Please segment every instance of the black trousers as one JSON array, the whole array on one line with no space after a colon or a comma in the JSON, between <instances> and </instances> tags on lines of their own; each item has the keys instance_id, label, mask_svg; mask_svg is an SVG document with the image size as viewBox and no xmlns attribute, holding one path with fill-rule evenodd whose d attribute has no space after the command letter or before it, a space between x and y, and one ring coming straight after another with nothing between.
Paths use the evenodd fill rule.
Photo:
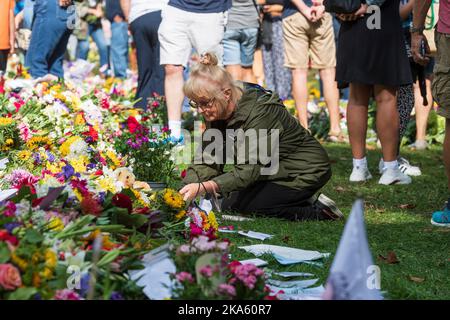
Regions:
<instances>
[{"instance_id":1,"label":"black trousers","mask_svg":"<svg viewBox=\"0 0 450 320\"><path fill-rule=\"evenodd\" d=\"M11 50L7 49L5 50L0 50L0 72L5 72L7 67L7 63L8 55L10 51Z\"/></svg>"},{"instance_id":2,"label":"black trousers","mask_svg":"<svg viewBox=\"0 0 450 320\"><path fill-rule=\"evenodd\" d=\"M248 214L252 213L269 217L273 217L282 218L290 220L324 220L329 218L313 205L315 199L315 195L320 188L316 188L301 190L290 188L271 182L258 182L243 190L233 194L229 199L225 199L222 204L222 210L229 210L241 213Z\"/></svg>"},{"instance_id":3,"label":"black trousers","mask_svg":"<svg viewBox=\"0 0 450 320\"><path fill-rule=\"evenodd\" d=\"M158 29L162 20L161 15L161 11L157 11L148 13L138 18L131 23L130 27L136 47L138 70L138 85L136 94L136 98L140 98L142 99L135 105L140 108L146 108L147 100L153 93L164 94L164 71L163 66L160 65L160 44L158 38Z\"/></svg>"}]
</instances>

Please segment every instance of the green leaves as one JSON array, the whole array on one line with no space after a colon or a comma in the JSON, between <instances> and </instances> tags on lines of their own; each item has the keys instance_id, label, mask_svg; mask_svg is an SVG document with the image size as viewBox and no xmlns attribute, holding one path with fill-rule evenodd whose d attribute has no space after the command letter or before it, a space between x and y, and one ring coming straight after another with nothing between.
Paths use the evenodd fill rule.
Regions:
<instances>
[{"instance_id":1,"label":"green leaves","mask_svg":"<svg viewBox=\"0 0 450 320\"><path fill-rule=\"evenodd\" d=\"M0 242L0 263L6 263L10 258L10 252L6 243L4 242Z\"/></svg>"},{"instance_id":2,"label":"green leaves","mask_svg":"<svg viewBox=\"0 0 450 320\"><path fill-rule=\"evenodd\" d=\"M33 229L27 229L23 240L27 242L32 244L36 244L41 243L44 239L44 238L37 230Z\"/></svg>"},{"instance_id":3,"label":"green leaves","mask_svg":"<svg viewBox=\"0 0 450 320\"><path fill-rule=\"evenodd\" d=\"M23 287L25 288L20 288L9 294L8 299L11 300L29 300L32 296L38 292L36 288L30 287Z\"/></svg>"}]
</instances>

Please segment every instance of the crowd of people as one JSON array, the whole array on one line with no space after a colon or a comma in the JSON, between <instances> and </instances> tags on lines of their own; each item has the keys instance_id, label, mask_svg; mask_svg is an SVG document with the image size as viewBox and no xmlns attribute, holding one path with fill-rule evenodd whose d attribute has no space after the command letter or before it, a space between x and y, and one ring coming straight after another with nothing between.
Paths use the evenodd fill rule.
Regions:
<instances>
[{"instance_id":1,"label":"crowd of people","mask_svg":"<svg viewBox=\"0 0 450 320\"><path fill-rule=\"evenodd\" d=\"M400 143L407 127L411 112L415 109L417 132L414 148L421 150L427 149L426 132L428 115L435 101L438 105L438 113L447 119L444 147L445 163L450 185L450 100L449 96L450 50L450 4L448 0L441 0L435 36L437 52L434 59L423 33L426 15L434 0L362 0L359 9L352 13L327 12L322 0L57 0L8 0L0 3L0 68L4 72L8 55L16 50L15 37L29 39L19 47L25 54L25 64L33 78L47 81L63 78L63 61L70 37L76 38L76 58L88 59L91 37L99 52L99 73L125 79L130 59L129 43L133 44L136 53L138 74L137 107L146 108L147 98L154 92L166 96L169 128L174 139L181 138L181 115L185 96L189 97L204 115L213 114L211 110L221 103L224 108L216 120L230 120L234 111L225 118L226 110L235 110L236 96L223 97L228 88L240 97L253 94L270 95L266 90L276 94L280 101L293 98L298 116L298 135L308 137L308 77L310 69L317 70L330 121L328 139L334 142L350 142L353 158L353 169L349 179L352 183L372 179L366 159L366 139L369 101L373 98L377 105L376 130L382 149L382 157L379 163L380 185L411 184L411 176L421 175L420 168L411 165L400 153ZM209 54L205 69L194 68L200 82L214 89L204 91L205 95L195 92L186 87L186 75L193 52ZM298 200L295 205L305 208L305 201L325 183L328 170L324 170L314 181L299 180L292 197ZM450 198L445 209L434 214L432 220L433 224L450 226ZM342 130L339 103L341 98L347 99L348 138ZM198 189L216 192L230 187L219 178ZM254 194L254 185L260 179L250 174L252 181L242 185L253 188L243 197L264 198L264 193ZM265 210L292 200L274 197L271 203L264 202ZM370 27L373 11L371 6L378 8L379 29ZM339 213L329 199L325 201L329 213ZM304 143L320 154L314 143L305 138L298 146ZM271 185L256 188L271 193L279 187ZM259 62L263 67L264 83L255 69ZM189 186L182 192L190 197L195 190ZM228 74L233 81L241 81L243 85L237 86L227 80ZM266 87L248 87L248 83L258 83ZM314 166L319 157L305 166ZM242 179L242 170L233 179ZM293 167L294 173L306 170ZM255 204L249 198L250 208ZM290 193L278 191L288 197ZM274 111L274 116L284 117ZM293 124L286 120L285 126Z\"/></svg>"}]
</instances>

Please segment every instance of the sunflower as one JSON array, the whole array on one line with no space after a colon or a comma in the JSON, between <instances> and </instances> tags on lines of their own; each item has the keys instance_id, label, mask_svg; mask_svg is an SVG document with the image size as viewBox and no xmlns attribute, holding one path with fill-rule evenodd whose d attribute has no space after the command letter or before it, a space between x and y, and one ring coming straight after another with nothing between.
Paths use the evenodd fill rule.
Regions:
<instances>
[{"instance_id":1,"label":"sunflower","mask_svg":"<svg viewBox=\"0 0 450 320\"><path fill-rule=\"evenodd\" d=\"M27 141L27 147L31 150L35 150L39 148L40 147L50 147L52 143L52 141L47 137L39 136L35 136L33 137Z\"/></svg>"},{"instance_id":2,"label":"sunflower","mask_svg":"<svg viewBox=\"0 0 450 320\"><path fill-rule=\"evenodd\" d=\"M174 209L179 209L183 207L185 203L182 197L179 193L172 189L166 189L164 193L163 198L166 204L170 207Z\"/></svg>"},{"instance_id":3,"label":"sunflower","mask_svg":"<svg viewBox=\"0 0 450 320\"><path fill-rule=\"evenodd\" d=\"M32 153L30 151L26 150L21 150L23 151L18 152L17 156L19 160L24 161L26 161L31 157Z\"/></svg>"}]
</instances>

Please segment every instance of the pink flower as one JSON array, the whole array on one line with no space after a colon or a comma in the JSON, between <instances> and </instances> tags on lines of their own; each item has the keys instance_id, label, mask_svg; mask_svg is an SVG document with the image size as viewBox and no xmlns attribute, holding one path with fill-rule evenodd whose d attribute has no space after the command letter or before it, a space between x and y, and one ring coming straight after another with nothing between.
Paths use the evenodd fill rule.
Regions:
<instances>
[{"instance_id":1,"label":"pink flower","mask_svg":"<svg viewBox=\"0 0 450 320\"><path fill-rule=\"evenodd\" d=\"M0 264L0 287L1 287L6 290L14 290L22 285L22 282L19 270L14 266L13 265L8 263L9 264Z\"/></svg>"},{"instance_id":2,"label":"pink flower","mask_svg":"<svg viewBox=\"0 0 450 320\"><path fill-rule=\"evenodd\" d=\"M176 273L176 278L179 282L183 282L187 281L191 283L195 282L194 281L194 279L192 275L188 272L183 271L177 274Z\"/></svg>"},{"instance_id":3,"label":"pink flower","mask_svg":"<svg viewBox=\"0 0 450 320\"><path fill-rule=\"evenodd\" d=\"M19 131L20 131L20 135L21 139L25 141L25 142L29 140L31 137L30 131L26 124L22 123L18 125Z\"/></svg>"},{"instance_id":4,"label":"pink flower","mask_svg":"<svg viewBox=\"0 0 450 320\"><path fill-rule=\"evenodd\" d=\"M16 210L16 206L14 202L10 201L8 201L5 207L6 207L6 210L2 213L7 217L11 217L15 215Z\"/></svg>"},{"instance_id":5,"label":"pink flower","mask_svg":"<svg viewBox=\"0 0 450 320\"><path fill-rule=\"evenodd\" d=\"M219 294L223 294L232 297L236 296L236 290L234 286L227 284L220 284L218 288L218 290Z\"/></svg>"},{"instance_id":6,"label":"pink flower","mask_svg":"<svg viewBox=\"0 0 450 320\"><path fill-rule=\"evenodd\" d=\"M203 276L208 278L212 276L213 272L212 268L210 268L212 267L208 265L203 267L200 270L200 274Z\"/></svg>"},{"instance_id":7,"label":"pink flower","mask_svg":"<svg viewBox=\"0 0 450 320\"><path fill-rule=\"evenodd\" d=\"M78 293L75 292L69 289L63 289L61 290L57 290L54 297L54 300L81 300L81 298Z\"/></svg>"}]
</instances>

